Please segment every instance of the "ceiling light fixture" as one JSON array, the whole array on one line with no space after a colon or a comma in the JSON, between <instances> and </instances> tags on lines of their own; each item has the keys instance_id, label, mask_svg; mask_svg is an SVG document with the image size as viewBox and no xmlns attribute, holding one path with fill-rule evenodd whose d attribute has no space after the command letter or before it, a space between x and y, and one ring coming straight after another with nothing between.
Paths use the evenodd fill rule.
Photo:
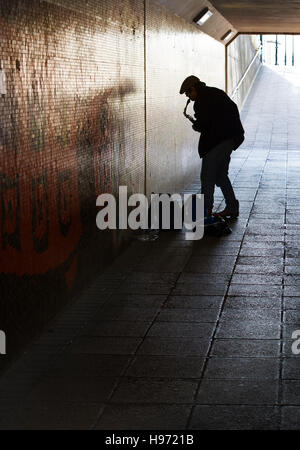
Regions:
<instances>
[{"instance_id":1,"label":"ceiling light fixture","mask_svg":"<svg viewBox=\"0 0 300 450\"><path fill-rule=\"evenodd\" d=\"M228 41L234 34L235 33L231 30L229 30L221 39L221 40L226 41Z\"/></svg>"},{"instance_id":2,"label":"ceiling light fixture","mask_svg":"<svg viewBox=\"0 0 300 450\"><path fill-rule=\"evenodd\" d=\"M201 26L214 14L207 8L204 8L193 20L194 22Z\"/></svg>"}]
</instances>

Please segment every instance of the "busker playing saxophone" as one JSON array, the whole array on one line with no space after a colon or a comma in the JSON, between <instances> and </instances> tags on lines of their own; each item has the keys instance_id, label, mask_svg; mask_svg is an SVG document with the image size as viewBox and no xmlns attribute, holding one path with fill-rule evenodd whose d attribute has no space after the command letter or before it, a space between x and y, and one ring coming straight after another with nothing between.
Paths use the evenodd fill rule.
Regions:
<instances>
[{"instance_id":1,"label":"busker playing saxophone","mask_svg":"<svg viewBox=\"0 0 300 450\"><path fill-rule=\"evenodd\" d=\"M184 115L193 123L193 129L201 134L198 149L199 155L202 159L201 180L201 193L204 194L204 211L205 217L211 216L213 208L215 185L220 187L224 196L226 205L224 210L218 213L219 216L224 218L228 217L235 218L239 216L239 203L235 196L233 188L229 178L228 173L231 156L232 151L238 148L244 140L244 131L237 106L229 97L225 92L217 88L208 86L197 77L192 75L185 79L180 90L180 95L185 93L188 98L187 104L184 111ZM194 105L195 119L186 113L189 102L194 100Z\"/></svg>"}]
</instances>

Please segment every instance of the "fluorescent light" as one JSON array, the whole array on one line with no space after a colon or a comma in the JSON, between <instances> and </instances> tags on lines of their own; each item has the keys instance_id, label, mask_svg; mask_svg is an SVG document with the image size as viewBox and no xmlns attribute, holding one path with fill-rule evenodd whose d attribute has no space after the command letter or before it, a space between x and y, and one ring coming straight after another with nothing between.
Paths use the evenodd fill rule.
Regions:
<instances>
[{"instance_id":1,"label":"fluorescent light","mask_svg":"<svg viewBox=\"0 0 300 450\"><path fill-rule=\"evenodd\" d=\"M199 25L201 26L214 14L207 8L206 8L200 12L193 20L195 22Z\"/></svg>"},{"instance_id":2,"label":"fluorescent light","mask_svg":"<svg viewBox=\"0 0 300 450\"><path fill-rule=\"evenodd\" d=\"M201 26L202 25L214 14L212 12L208 10L204 15L205 16L200 17L202 18L197 21L197 24Z\"/></svg>"},{"instance_id":3,"label":"fluorescent light","mask_svg":"<svg viewBox=\"0 0 300 450\"><path fill-rule=\"evenodd\" d=\"M220 39L226 41L230 39L235 33L232 31L230 30Z\"/></svg>"}]
</instances>

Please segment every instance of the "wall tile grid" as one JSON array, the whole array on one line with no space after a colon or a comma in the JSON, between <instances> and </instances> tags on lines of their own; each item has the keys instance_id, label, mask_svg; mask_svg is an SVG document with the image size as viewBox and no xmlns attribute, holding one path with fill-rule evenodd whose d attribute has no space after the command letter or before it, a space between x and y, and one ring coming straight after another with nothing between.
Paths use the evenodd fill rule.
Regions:
<instances>
[{"instance_id":1,"label":"wall tile grid","mask_svg":"<svg viewBox=\"0 0 300 450\"><path fill-rule=\"evenodd\" d=\"M146 118L147 130L147 192L181 192L185 184L192 181L200 170L200 162L197 151L198 133L193 132L190 122L184 118L182 114L187 99L185 95L178 95L182 81L189 75L194 74L207 83L223 89L225 88L225 57L223 45L214 40L180 18L152 1L148 0L147 5L146 25L147 83L147 114ZM193 112L192 104L188 111Z\"/></svg>"},{"instance_id":2,"label":"wall tile grid","mask_svg":"<svg viewBox=\"0 0 300 450\"><path fill-rule=\"evenodd\" d=\"M119 185L127 185L129 193L144 192L146 167L146 193L180 191L191 182L200 169L197 147L198 137L182 114L186 101L178 92L183 79L193 73L209 84L225 89L225 55L223 46L151 0L90 0L83 2L79 0L49 1L2 0L0 7L0 58L7 82L7 94L0 97L0 327L9 333L9 353L14 354L67 302L81 291L114 256L128 239L127 233L99 232L96 228L96 196L105 192L117 194Z\"/></svg>"},{"instance_id":3,"label":"wall tile grid","mask_svg":"<svg viewBox=\"0 0 300 450\"><path fill-rule=\"evenodd\" d=\"M95 204L97 195L104 192L116 193L120 184L129 185L131 191L143 192L144 186L144 5L142 1L96 2L72 2L72 8L49 2L1 1L0 14L0 57L7 81L7 95L0 97L1 200L0 255L1 275L0 328L7 331L12 353L55 312L90 280L111 258L121 244L122 236L116 233L97 232L95 221L97 211Z\"/></svg>"}]
</instances>

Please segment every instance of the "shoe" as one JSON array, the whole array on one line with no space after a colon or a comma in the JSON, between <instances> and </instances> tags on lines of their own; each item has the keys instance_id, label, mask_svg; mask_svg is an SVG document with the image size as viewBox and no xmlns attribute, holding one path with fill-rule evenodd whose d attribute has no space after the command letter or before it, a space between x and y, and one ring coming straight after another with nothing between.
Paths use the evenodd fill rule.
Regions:
<instances>
[{"instance_id":1,"label":"shoe","mask_svg":"<svg viewBox=\"0 0 300 450\"><path fill-rule=\"evenodd\" d=\"M239 202L237 202L237 208L233 209L230 209L226 207L223 211L217 212L213 214L216 217L220 217L225 219L227 218L236 219L239 215Z\"/></svg>"},{"instance_id":2,"label":"shoe","mask_svg":"<svg viewBox=\"0 0 300 450\"><path fill-rule=\"evenodd\" d=\"M213 236L218 237L225 236L231 233L231 229L228 226L227 221L222 218L221 217L212 215L213 216L204 219L204 235L209 236Z\"/></svg>"}]
</instances>

